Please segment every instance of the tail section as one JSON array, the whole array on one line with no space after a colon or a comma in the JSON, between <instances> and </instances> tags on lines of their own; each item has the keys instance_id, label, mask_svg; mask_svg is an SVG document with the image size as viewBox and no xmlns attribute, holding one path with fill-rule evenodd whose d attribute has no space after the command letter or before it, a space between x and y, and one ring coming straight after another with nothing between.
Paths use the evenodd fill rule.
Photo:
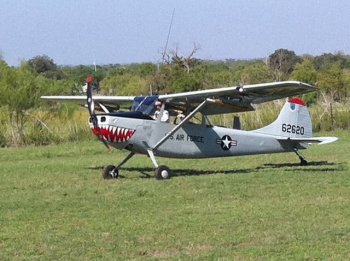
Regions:
<instances>
[{"instance_id":1,"label":"tail section","mask_svg":"<svg viewBox=\"0 0 350 261\"><path fill-rule=\"evenodd\" d=\"M259 129L253 131L253 132L276 136L277 139L282 141L287 140L297 143L302 143L306 144L315 143L324 144L333 142L337 140L337 137L312 137L312 125L311 118L305 103L301 99L297 98L293 98L286 102L276 120L271 124Z\"/></svg>"},{"instance_id":2,"label":"tail section","mask_svg":"<svg viewBox=\"0 0 350 261\"><path fill-rule=\"evenodd\" d=\"M271 124L259 129L252 131L256 132L275 136L291 138L308 138L312 137L312 125L310 115L307 109L306 105L301 99L297 98L293 98L286 102L281 111L277 119Z\"/></svg>"}]
</instances>

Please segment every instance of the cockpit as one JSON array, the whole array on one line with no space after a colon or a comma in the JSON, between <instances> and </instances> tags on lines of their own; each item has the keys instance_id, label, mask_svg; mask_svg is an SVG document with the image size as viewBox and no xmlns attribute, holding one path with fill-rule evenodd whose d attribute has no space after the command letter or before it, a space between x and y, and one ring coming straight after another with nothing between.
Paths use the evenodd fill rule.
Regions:
<instances>
[{"instance_id":1,"label":"cockpit","mask_svg":"<svg viewBox=\"0 0 350 261\"><path fill-rule=\"evenodd\" d=\"M130 111L118 111L110 112L108 115L120 117L132 118L139 119L154 120L152 116L154 114L155 108L155 101L159 98L156 94L151 96L136 96L130 109Z\"/></svg>"},{"instance_id":2,"label":"cockpit","mask_svg":"<svg viewBox=\"0 0 350 261\"><path fill-rule=\"evenodd\" d=\"M145 114L149 115L153 115L155 108L155 102L158 98L158 96L157 95L153 95L151 96L136 96L134 99L133 104L131 108L131 111L135 111L133 112L139 111Z\"/></svg>"}]
</instances>

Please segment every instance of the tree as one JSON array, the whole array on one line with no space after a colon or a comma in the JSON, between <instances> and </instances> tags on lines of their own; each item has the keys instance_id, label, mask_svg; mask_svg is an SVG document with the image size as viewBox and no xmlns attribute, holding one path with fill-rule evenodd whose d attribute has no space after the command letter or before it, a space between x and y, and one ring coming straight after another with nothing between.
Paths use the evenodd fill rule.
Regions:
<instances>
[{"instance_id":1,"label":"tree","mask_svg":"<svg viewBox=\"0 0 350 261\"><path fill-rule=\"evenodd\" d=\"M288 76L285 76L291 73L292 73L294 65L302 60L301 58L297 56L294 52L286 49L279 49L269 56L268 64L270 69L274 72L276 82L277 81L283 80Z\"/></svg>"},{"instance_id":2,"label":"tree","mask_svg":"<svg viewBox=\"0 0 350 261\"><path fill-rule=\"evenodd\" d=\"M145 87L145 83L146 81L138 75L128 74L124 74L122 75L118 75L110 77L107 77L100 82L101 94L103 95L107 94L108 95L135 95L148 94L148 93Z\"/></svg>"},{"instance_id":3,"label":"tree","mask_svg":"<svg viewBox=\"0 0 350 261\"><path fill-rule=\"evenodd\" d=\"M294 70L291 75L291 77L292 79L301 81L307 83L311 84L315 84L317 75L317 73L311 60L310 59L306 59L300 63L297 63L295 66Z\"/></svg>"},{"instance_id":4,"label":"tree","mask_svg":"<svg viewBox=\"0 0 350 261\"><path fill-rule=\"evenodd\" d=\"M346 93L346 79L343 71L339 62L328 62L322 66L322 68L317 75L317 82L320 89L325 100L328 96L331 101L339 101L341 102L344 97Z\"/></svg>"},{"instance_id":5,"label":"tree","mask_svg":"<svg viewBox=\"0 0 350 261\"><path fill-rule=\"evenodd\" d=\"M241 77L240 84L251 84L262 83L271 81L273 77L271 72L267 67L265 64L261 63L262 64L257 64L251 65L245 68L241 71Z\"/></svg>"},{"instance_id":6,"label":"tree","mask_svg":"<svg viewBox=\"0 0 350 261\"><path fill-rule=\"evenodd\" d=\"M200 78L195 77L195 74L191 73L192 74L187 73L184 73L180 74L176 77L171 78L168 84L169 84L169 88L170 92L174 93L179 92L194 91L199 89L203 89L200 87L202 86L202 82Z\"/></svg>"},{"instance_id":7,"label":"tree","mask_svg":"<svg viewBox=\"0 0 350 261\"><path fill-rule=\"evenodd\" d=\"M291 79L311 84L315 84L316 82L317 77L317 73L315 69L311 60L306 58L303 62L299 63L296 64L294 70L291 75ZM302 95L303 99L308 105L317 101L317 92L313 92Z\"/></svg>"},{"instance_id":8,"label":"tree","mask_svg":"<svg viewBox=\"0 0 350 261\"><path fill-rule=\"evenodd\" d=\"M338 52L334 54L328 53L323 53L322 55L316 56L314 57L313 62L314 66L316 70L320 70L323 66L328 66L329 63L333 63L338 62L341 68L344 68L347 64L347 60L344 54L340 52Z\"/></svg>"},{"instance_id":9,"label":"tree","mask_svg":"<svg viewBox=\"0 0 350 261\"><path fill-rule=\"evenodd\" d=\"M179 50L178 46L174 49L167 52L164 52L164 62L169 65L170 64L176 64L185 69L186 72L189 73L191 67L195 66L195 65L200 63L200 60L193 58L193 55L200 49L199 45L194 44L194 46L190 54L186 56L180 56L179 54Z\"/></svg>"},{"instance_id":10,"label":"tree","mask_svg":"<svg viewBox=\"0 0 350 261\"><path fill-rule=\"evenodd\" d=\"M57 66L51 58L46 55L42 55L40 56L36 56L29 60L28 59L28 64L31 69L32 69L34 73L39 74L43 74L45 77L55 79L60 79L64 76L60 70L59 71Z\"/></svg>"},{"instance_id":11,"label":"tree","mask_svg":"<svg viewBox=\"0 0 350 261\"><path fill-rule=\"evenodd\" d=\"M227 86L231 86L235 84L232 73L230 71L226 70L227 71L211 72L207 72L204 77L202 85L203 85L203 89L207 89L211 88Z\"/></svg>"},{"instance_id":12,"label":"tree","mask_svg":"<svg viewBox=\"0 0 350 261\"><path fill-rule=\"evenodd\" d=\"M15 145L22 144L25 140L25 126L28 119L26 111L34 107L40 96L40 93L35 84L35 77L31 72L27 64L23 63L19 68L12 68L1 65L0 73L0 93L1 91L0 101L1 107L5 108L7 112L7 121L8 131L11 136L11 142Z\"/></svg>"},{"instance_id":13,"label":"tree","mask_svg":"<svg viewBox=\"0 0 350 261\"><path fill-rule=\"evenodd\" d=\"M207 61L205 65L206 65L208 74L209 73L214 72L218 72L229 71L229 64L225 61Z\"/></svg>"},{"instance_id":14,"label":"tree","mask_svg":"<svg viewBox=\"0 0 350 261\"><path fill-rule=\"evenodd\" d=\"M162 64L155 73L146 77L147 86L149 87L152 93L160 94L161 93L169 93L170 91L169 86L169 82L170 80L173 76L174 66L170 64Z\"/></svg>"},{"instance_id":15,"label":"tree","mask_svg":"<svg viewBox=\"0 0 350 261\"><path fill-rule=\"evenodd\" d=\"M137 64L131 64L129 67L131 72L138 75L142 77L146 77L147 75L151 75L155 73L157 70L157 65L149 62L145 63Z\"/></svg>"}]
</instances>

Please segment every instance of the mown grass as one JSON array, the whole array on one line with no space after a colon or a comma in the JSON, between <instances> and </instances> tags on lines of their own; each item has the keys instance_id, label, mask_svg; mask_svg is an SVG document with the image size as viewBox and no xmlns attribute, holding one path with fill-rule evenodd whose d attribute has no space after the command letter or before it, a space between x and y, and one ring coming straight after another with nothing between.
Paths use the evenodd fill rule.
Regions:
<instances>
[{"instance_id":1,"label":"mown grass","mask_svg":"<svg viewBox=\"0 0 350 261\"><path fill-rule=\"evenodd\" d=\"M350 259L350 179L349 174L350 134L347 130L324 134L341 137L338 142L322 146L314 145L303 153L309 161L309 166L299 166L297 157L293 153L198 160L177 160L158 158L159 163L168 165L178 175L169 180L158 181L143 174L153 175L153 167L149 158L137 155L127 163L121 173L125 177L115 180L102 180L101 175L102 167L107 164L118 163L127 153L115 150L110 153L97 140L43 147L0 148L0 185L1 224L0 237L0 260L346 260Z\"/></svg>"}]
</instances>

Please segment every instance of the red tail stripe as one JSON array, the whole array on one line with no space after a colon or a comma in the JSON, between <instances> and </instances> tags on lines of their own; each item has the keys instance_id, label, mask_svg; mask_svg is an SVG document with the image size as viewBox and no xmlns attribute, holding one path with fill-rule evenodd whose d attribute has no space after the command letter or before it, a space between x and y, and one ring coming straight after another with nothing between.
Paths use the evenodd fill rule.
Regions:
<instances>
[{"instance_id":1,"label":"red tail stripe","mask_svg":"<svg viewBox=\"0 0 350 261\"><path fill-rule=\"evenodd\" d=\"M306 106L305 102L299 98L292 98L288 100L290 101L288 102L297 104L301 105Z\"/></svg>"}]
</instances>

